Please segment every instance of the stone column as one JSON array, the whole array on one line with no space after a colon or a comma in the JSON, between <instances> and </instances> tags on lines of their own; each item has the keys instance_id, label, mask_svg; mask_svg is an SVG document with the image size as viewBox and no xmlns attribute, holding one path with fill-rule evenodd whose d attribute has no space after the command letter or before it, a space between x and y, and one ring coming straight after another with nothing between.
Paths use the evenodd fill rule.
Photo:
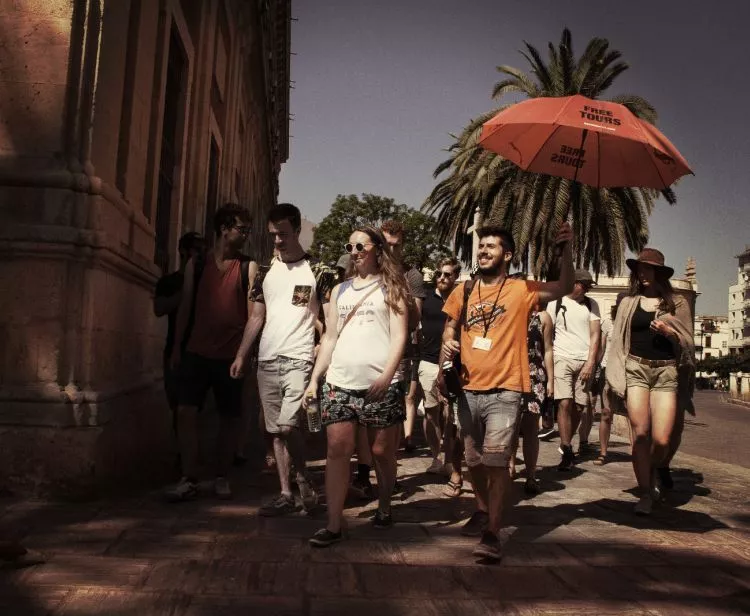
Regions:
<instances>
[{"instance_id":1,"label":"stone column","mask_svg":"<svg viewBox=\"0 0 750 616\"><path fill-rule=\"evenodd\" d=\"M131 3L99 0L48 0L1 4L0 25L5 43L0 49L2 95L0 101L0 335L3 362L0 380L0 481L43 488L88 490L108 479L143 475L153 477L165 461L170 423L159 389L161 329L151 311L151 293L159 270L153 265L154 232L140 201L125 200L115 184L121 114L122 93L112 89L122 77Z\"/></svg>"}]
</instances>

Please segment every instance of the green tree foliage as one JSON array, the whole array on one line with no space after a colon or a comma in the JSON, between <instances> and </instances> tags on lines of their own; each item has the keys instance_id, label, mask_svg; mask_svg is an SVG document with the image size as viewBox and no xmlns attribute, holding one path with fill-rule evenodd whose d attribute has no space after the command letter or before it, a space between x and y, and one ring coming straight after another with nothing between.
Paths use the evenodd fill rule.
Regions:
<instances>
[{"instance_id":1,"label":"green tree foliage","mask_svg":"<svg viewBox=\"0 0 750 616\"><path fill-rule=\"evenodd\" d=\"M697 365L697 370L708 374L715 373L721 378L728 378L730 373L741 372L750 372L750 352L747 352L742 355L737 354L733 355L727 355L719 358L712 357L699 361Z\"/></svg>"},{"instance_id":2,"label":"green tree foliage","mask_svg":"<svg viewBox=\"0 0 750 616\"><path fill-rule=\"evenodd\" d=\"M473 240L467 233L474 221L474 212L478 210L482 222L498 224L511 231L517 244L516 265L528 254L530 269L538 275L544 275L552 258L552 241L573 204L574 257L578 265L613 275L620 272L624 263L625 247L636 253L645 246L649 235L647 220L659 192L650 189L580 187L569 180L524 171L500 156L477 145L483 124L499 112L513 105L513 100L471 120L459 135L451 135L454 143L447 149L451 156L434 171L435 179L447 174L435 187L423 205L422 210L437 217L439 238L445 242L454 241L461 258L469 260ZM493 88L493 98L504 102L508 95L530 98L543 97L561 97L579 94L592 98L601 98L620 74L628 69L628 65L620 60L621 52L610 49L607 39L592 38L581 56L575 57L570 30L564 29L559 46L549 43L546 61L535 47L527 43L521 54L529 64L530 73L503 64L496 69L505 77ZM627 94L606 99L622 104L638 117L653 123L657 118L655 108L639 95ZM669 190L662 192L670 203L676 202L673 193Z\"/></svg>"},{"instance_id":3,"label":"green tree foliage","mask_svg":"<svg viewBox=\"0 0 750 616\"><path fill-rule=\"evenodd\" d=\"M407 263L419 268L428 267L433 268L440 259L451 254L450 249L438 240L436 232L436 221L431 217L419 211L402 204L397 204L393 199L371 194L363 194L360 198L355 195L338 195L328 214L315 229L313 242L310 253L328 263L334 264L344 252L344 245L348 242L351 232L358 227L369 225L378 227L386 220L393 219L401 221L405 228L404 257Z\"/></svg>"}]
</instances>

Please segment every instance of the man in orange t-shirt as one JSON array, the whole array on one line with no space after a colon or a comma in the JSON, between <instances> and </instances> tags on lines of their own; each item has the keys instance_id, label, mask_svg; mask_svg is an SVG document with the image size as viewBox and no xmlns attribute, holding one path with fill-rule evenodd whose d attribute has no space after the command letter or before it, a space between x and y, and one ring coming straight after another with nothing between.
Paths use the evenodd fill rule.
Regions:
<instances>
[{"instance_id":1,"label":"man in orange t-shirt","mask_svg":"<svg viewBox=\"0 0 750 616\"><path fill-rule=\"evenodd\" d=\"M449 297L443 309L448 317L443 336L442 360L450 360L460 351L462 392L458 399L458 416L465 447L465 457L474 489L478 509L461 531L467 535L481 535L481 540L473 555L493 560L502 558L498 538L505 496L510 487L511 481L507 468L521 412L521 393L530 391L527 331L529 314L535 304L553 301L570 292L574 282L574 272L569 242L573 234L567 222L562 227L555 241L562 249L561 279L557 281L543 283L509 279L508 271L515 249L513 238L506 230L492 226L478 229L478 275L471 290L464 313L464 285L459 285Z\"/></svg>"}]
</instances>

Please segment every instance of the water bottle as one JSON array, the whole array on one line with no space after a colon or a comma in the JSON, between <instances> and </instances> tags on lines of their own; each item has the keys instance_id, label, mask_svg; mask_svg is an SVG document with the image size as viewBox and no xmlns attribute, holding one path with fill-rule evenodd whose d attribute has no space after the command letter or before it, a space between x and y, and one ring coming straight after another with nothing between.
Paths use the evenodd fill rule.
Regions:
<instances>
[{"instance_id":1,"label":"water bottle","mask_svg":"<svg viewBox=\"0 0 750 616\"><path fill-rule=\"evenodd\" d=\"M322 426L320 408L318 399L310 394L308 394L307 403L307 410L306 408L308 430L312 433L319 432Z\"/></svg>"},{"instance_id":2,"label":"water bottle","mask_svg":"<svg viewBox=\"0 0 750 616\"><path fill-rule=\"evenodd\" d=\"M443 378L445 383L445 387L450 398L456 398L459 394L462 388L459 376L452 361L445 361L442 365Z\"/></svg>"}]
</instances>

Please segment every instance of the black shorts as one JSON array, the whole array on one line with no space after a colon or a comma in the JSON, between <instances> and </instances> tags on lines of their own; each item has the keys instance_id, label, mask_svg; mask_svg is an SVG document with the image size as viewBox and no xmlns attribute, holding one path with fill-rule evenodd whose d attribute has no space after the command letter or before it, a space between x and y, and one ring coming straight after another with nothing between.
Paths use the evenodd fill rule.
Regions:
<instances>
[{"instance_id":1,"label":"black shorts","mask_svg":"<svg viewBox=\"0 0 750 616\"><path fill-rule=\"evenodd\" d=\"M185 352L182 357L179 369L179 389L178 398L180 406L190 406L202 408L206 395L212 389L218 413L223 416L232 417L238 417L242 414L243 398L243 380L230 378L230 367L233 360L213 359L204 357L193 353Z\"/></svg>"}]
</instances>

